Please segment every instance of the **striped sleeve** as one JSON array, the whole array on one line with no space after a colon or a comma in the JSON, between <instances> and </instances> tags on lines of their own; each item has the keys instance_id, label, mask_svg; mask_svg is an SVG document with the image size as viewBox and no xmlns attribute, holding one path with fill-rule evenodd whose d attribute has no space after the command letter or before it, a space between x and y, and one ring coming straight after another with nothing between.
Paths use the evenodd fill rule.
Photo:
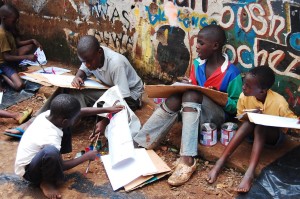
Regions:
<instances>
[{"instance_id":1,"label":"striped sleeve","mask_svg":"<svg viewBox=\"0 0 300 199\"><path fill-rule=\"evenodd\" d=\"M242 79L240 74L233 79L229 82L227 89L228 96L228 100L226 105L224 108L225 111L231 114L235 115L237 111L237 103L240 95L242 91Z\"/></svg>"}]
</instances>

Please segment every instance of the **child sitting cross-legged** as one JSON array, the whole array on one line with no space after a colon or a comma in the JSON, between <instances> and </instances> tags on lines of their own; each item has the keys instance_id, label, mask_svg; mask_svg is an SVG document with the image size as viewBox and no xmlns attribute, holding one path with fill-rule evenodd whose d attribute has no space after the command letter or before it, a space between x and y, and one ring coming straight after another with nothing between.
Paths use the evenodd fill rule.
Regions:
<instances>
[{"instance_id":1,"label":"child sitting cross-legged","mask_svg":"<svg viewBox=\"0 0 300 199\"><path fill-rule=\"evenodd\" d=\"M54 98L50 105L50 110L44 112L37 116L33 122L25 132L20 142L17 153L15 164L15 173L20 176L33 183L40 186L45 196L49 198L61 198L61 194L57 191L57 185L62 182L64 175L64 171L72 168L88 160L93 161L97 155L97 151L90 151L78 158L66 161L62 160L61 154L68 153L72 151L72 145L71 134L69 129L76 121L80 117L94 115L102 113L116 113L123 109L123 106L116 106L105 108L80 108L80 104L78 100L70 95L66 94L60 94Z\"/></svg>"},{"instance_id":2,"label":"child sitting cross-legged","mask_svg":"<svg viewBox=\"0 0 300 199\"><path fill-rule=\"evenodd\" d=\"M268 146L277 147L282 143L286 129L255 124L245 120L242 124L230 142L213 168L209 173L207 181L214 184L221 169L229 157L245 138L250 136L254 137L253 147L252 148L249 166L241 182L236 189L237 192L247 192L250 190L252 182L254 178L255 169L259 161L260 156L265 145ZM271 68L267 66L260 66L250 70L245 77L243 87L243 93L240 95L237 106L237 113L242 114L244 109L255 109L259 112L270 115L294 118L298 117L290 110L287 102L284 97L270 89L275 81L275 75Z\"/></svg>"}]
</instances>

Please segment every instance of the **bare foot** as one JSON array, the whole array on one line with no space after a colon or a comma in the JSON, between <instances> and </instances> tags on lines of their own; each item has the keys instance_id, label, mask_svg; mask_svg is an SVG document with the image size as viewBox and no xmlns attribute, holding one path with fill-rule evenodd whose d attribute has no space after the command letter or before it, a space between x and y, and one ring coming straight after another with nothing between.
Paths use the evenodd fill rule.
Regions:
<instances>
[{"instance_id":1,"label":"bare foot","mask_svg":"<svg viewBox=\"0 0 300 199\"><path fill-rule=\"evenodd\" d=\"M60 198L62 197L60 193L58 191L54 185L46 182L42 182L40 185L40 187L42 190L44 194L47 198L54 199Z\"/></svg>"},{"instance_id":2,"label":"bare foot","mask_svg":"<svg viewBox=\"0 0 300 199\"><path fill-rule=\"evenodd\" d=\"M19 133L23 134L24 132L30 125L33 121L33 119L31 119L26 122L22 124L17 127L9 129L7 129L4 131L10 133L15 134L21 134Z\"/></svg>"},{"instance_id":3,"label":"bare foot","mask_svg":"<svg viewBox=\"0 0 300 199\"><path fill-rule=\"evenodd\" d=\"M213 168L212 169L208 174L208 176L206 180L209 181L207 182L211 184L214 183L216 181L219 173L220 172L223 165L221 162L217 161Z\"/></svg>"},{"instance_id":4,"label":"bare foot","mask_svg":"<svg viewBox=\"0 0 300 199\"><path fill-rule=\"evenodd\" d=\"M235 190L237 192L241 193L245 193L249 191L251 187L253 179L254 179L254 176L252 175L245 175L242 180L241 182Z\"/></svg>"}]
</instances>

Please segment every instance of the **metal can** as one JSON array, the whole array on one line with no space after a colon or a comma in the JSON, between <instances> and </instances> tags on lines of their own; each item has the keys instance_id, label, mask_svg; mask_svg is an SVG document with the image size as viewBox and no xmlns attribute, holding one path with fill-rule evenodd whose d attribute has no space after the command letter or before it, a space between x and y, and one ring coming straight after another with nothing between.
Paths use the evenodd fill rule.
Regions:
<instances>
[{"instance_id":1,"label":"metal can","mask_svg":"<svg viewBox=\"0 0 300 199\"><path fill-rule=\"evenodd\" d=\"M236 132L237 128L238 130L238 125L236 123L228 122L226 123L224 123L221 127L221 136L220 140L223 145L227 146L230 141Z\"/></svg>"},{"instance_id":2,"label":"metal can","mask_svg":"<svg viewBox=\"0 0 300 199\"><path fill-rule=\"evenodd\" d=\"M205 146L212 146L216 144L217 142L217 128L216 124L212 123L203 123L201 126L201 128L199 136L199 140L200 144L204 145Z\"/></svg>"},{"instance_id":3,"label":"metal can","mask_svg":"<svg viewBox=\"0 0 300 199\"><path fill-rule=\"evenodd\" d=\"M159 104L165 101L166 98L154 98L153 100L155 104Z\"/></svg>"}]
</instances>

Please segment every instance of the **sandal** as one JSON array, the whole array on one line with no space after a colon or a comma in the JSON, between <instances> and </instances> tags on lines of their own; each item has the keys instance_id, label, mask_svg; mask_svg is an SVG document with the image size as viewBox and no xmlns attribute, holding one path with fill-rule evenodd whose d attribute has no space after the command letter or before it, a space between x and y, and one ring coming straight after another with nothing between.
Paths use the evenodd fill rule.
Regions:
<instances>
[{"instance_id":1,"label":"sandal","mask_svg":"<svg viewBox=\"0 0 300 199\"><path fill-rule=\"evenodd\" d=\"M27 120L31 115L33 111L33 109L31 108L26 109L28 110L22 111L23 115L18 121L19 124L21 124Z\"/></svg>"},{"instance_id":2,"label":"sandal","mask_svg":"<svg viewBox=\"0 0 300 199\"><path fill-rule=\"evenodd\" d=\"M168 182L171 186L178 186L182 185L189 180L192 175L196 169L197 168L196 159L194 159L194 164L191 166L189 166L185 165L187 164L179 163L175 169L175 170L171 176L169 177Z\"/></svg>"},{"instance_id":3,"label":"sandal","mask_svg":"<svg viewBox=\"0 0 300 199\"><path fill-rule=\"evenodd\" d=\"M6 135L12 137L21 138L25 131L21 128L17 127L12 130L16 130L20 133L15 133L7 131L3 133Z\"/></svg>"}]
</instances>

